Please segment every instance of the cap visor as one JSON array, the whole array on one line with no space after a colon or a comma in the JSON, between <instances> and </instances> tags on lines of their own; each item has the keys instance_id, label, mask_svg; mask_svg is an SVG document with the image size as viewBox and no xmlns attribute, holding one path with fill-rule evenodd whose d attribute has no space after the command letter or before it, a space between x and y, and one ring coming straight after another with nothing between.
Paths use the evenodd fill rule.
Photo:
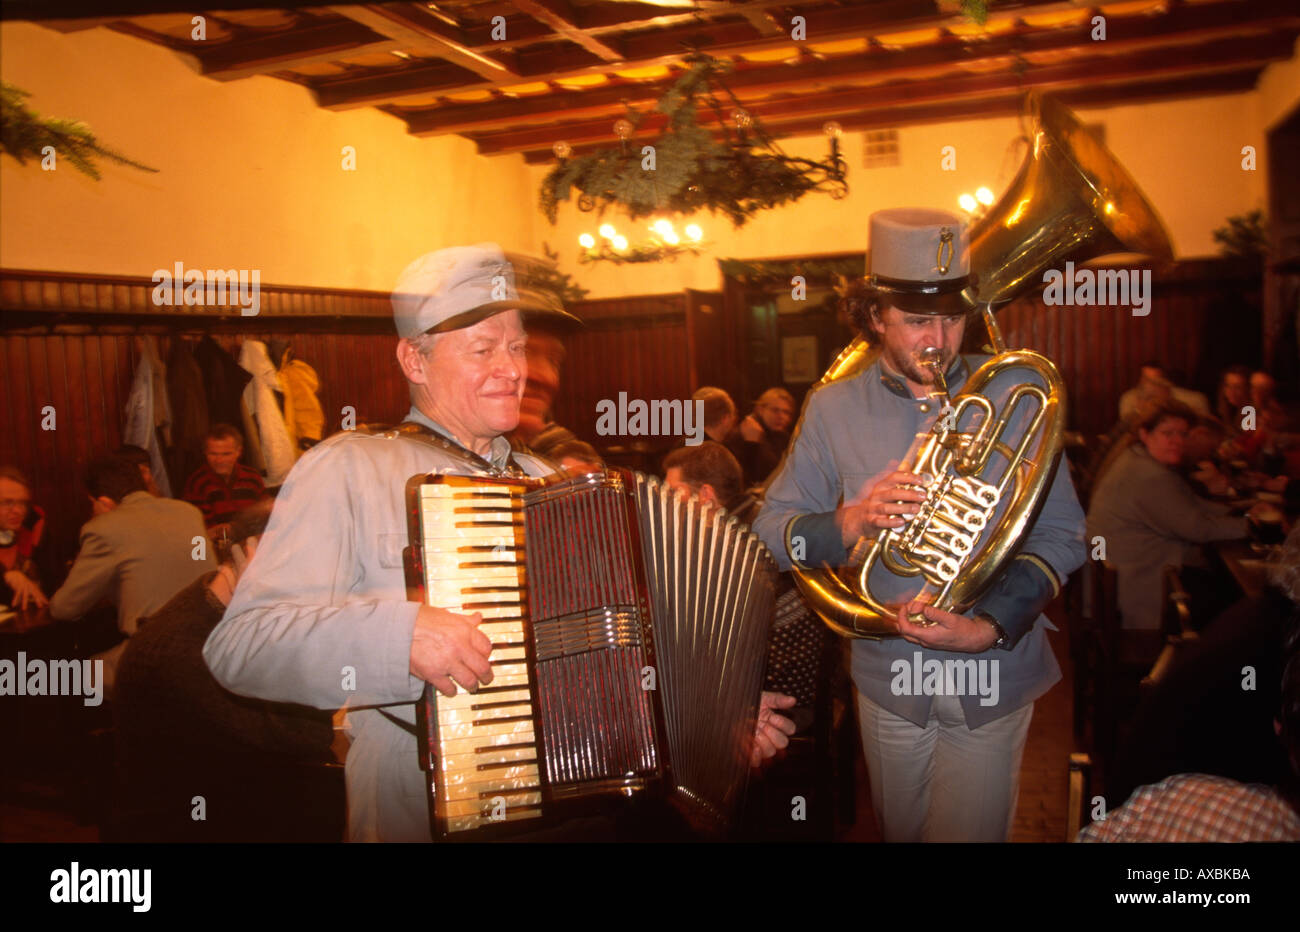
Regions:
<instances>
[{"instance_id":1,"label":"cap visor","mask_svg":"<svg viewBox=\"0 0 1300 932\"><path fill-rule=\"evenodd\" d=\"M898 291L886 288L879 288L882 300L889 305L907 313L945 316L964 315L971 309L963 299L961 290L942 294L922 294Z\"/></svg>"},{"instance_id":2,"label":"cap visor","mask_svg":"<svg viewBox=\"0 0 1300 932\"><path fill-rule=\"evenodd\" d=\"M466 328L496 314L510 310L518 310L527 315L542 315L551 316L581 324L580 320L562 309L521 298L517 300L491 302L452 316L424 332L441 333Z\"/></svg>"}]
</instances>

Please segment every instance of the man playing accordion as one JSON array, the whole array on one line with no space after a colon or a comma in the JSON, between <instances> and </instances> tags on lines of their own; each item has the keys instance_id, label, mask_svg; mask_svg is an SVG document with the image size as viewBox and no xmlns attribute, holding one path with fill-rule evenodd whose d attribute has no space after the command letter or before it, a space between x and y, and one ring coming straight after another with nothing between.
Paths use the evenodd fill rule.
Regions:
<instances>
[{"instance_id":1,"label":"man playing accordion","mask_svg":"<svg viewBox=\"0 0 1300 932\"><path fill-rule=\"evenodd\" d=\"M428 789L418 762L415 705L427 682L451 697L459 687L472 692L492 682L491 642L478 628L482 616L460 614L408 601L402 553L408 539L403 486L411 476L424 473L544 476L553 468L539 457L513 452L505 435L516 427L527 374L525 316L568 316L552 291L532 286L526 271L533 260L505 255L495 243L439 250L415 261L403 272L393 296L398 358L413 404L402 429L382 432L344 431L325 440L302 456L283 486L266 533L221 622L206 643L204 655L217 680L236 693L328 709L349 706L351 743L346 764L350 841L429 841ZM772 728L783 737L769 709L758 725L774 754Z\"/></svg>"}]
</instances>

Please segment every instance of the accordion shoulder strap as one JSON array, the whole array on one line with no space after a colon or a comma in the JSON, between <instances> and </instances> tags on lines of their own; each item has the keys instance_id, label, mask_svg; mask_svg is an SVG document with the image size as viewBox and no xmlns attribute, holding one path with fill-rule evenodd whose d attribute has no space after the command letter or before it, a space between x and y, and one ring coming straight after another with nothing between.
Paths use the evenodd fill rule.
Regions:
<instances>
[{"instance_id":1,"label":"accordion shoulder strap","mask_svg":"<svg viewBox=\"0 0 1300 932\"><path fill-rule=\"evenodd\" d=\"M394 427L380 427L366 428L372 433L393 437L405 437L425 443L436 448L445 454L462 462L467 469L495 476L506 476L526 478L527 474L517 463L511 453L507 455L505 470L501 469L442 434L420 423L408 420Z\"/></svg>"}]
</instances>

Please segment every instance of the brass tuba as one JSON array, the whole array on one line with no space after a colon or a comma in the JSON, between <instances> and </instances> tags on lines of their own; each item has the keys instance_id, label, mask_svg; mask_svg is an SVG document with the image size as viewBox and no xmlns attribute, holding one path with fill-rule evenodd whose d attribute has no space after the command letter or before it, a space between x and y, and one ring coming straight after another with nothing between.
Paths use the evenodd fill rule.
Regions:
<instances>
[{"instance_id":1,"label":"brass tuba","mask_svg":"<svg viewBox=\"0 0 1300 932\"><path fill-rule=\"evenodd\" d=\"M1067 395L1059 372L1048 358L1028 350L1007 351L992 311L1042 280L1042 272L1068 259L1081 261L1118 252L1140 253L1164 263L1173 255L1166 232L1140 190L1116 159L1058 102L1031 91L1026 104L1032 120L1031 152L1004 196L970 229L970 267L977 280L962 293L968 309L982 313L995 355L973 373L957 396L949 400L937 356L919 361L933 370L941 413L928 435L921 435L899 469L915 473L928 498L906 525L860 539L843 571L795 569L795 581L811 607L838 634L859 638L895 637L897 606L916 599L948 611L965 612L1014 558L1052 481L1062 444ZM817 385L855 376L874 362L875 354L859 336L835 361ZM920 577L915 593L888 600L871 592L873 569L900 581ZM1022 370L999 411L986 395L992 381ZM1003 437L1014 421L1019 439Z\"/></svg>"}]
</instances>

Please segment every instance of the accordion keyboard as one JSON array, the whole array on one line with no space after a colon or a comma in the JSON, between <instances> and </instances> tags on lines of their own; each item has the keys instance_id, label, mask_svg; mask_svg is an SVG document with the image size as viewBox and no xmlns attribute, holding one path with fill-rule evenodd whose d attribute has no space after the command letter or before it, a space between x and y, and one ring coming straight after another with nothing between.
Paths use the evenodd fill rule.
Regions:
<instances>
[{"instance_id":1,"label":"accordion keyboard","mask_svg":"<svg viewBox=\"0 0 1300 932\"><path fill-rule=\"evenodd\" d=\"M541 815L541 787L523 620L525 600L525 569L522 514L524 485L473 486L446 476L447 482L420 486L419 504L424 530L421 558L427 604L464 614L482 613L481 631L492 641L493 683L471 694L461 689L455 697L438 696L436 726L441 751L433 778L441 784L438 795L447 832L456 833L507 821L535 818Z\"/></svg>"}]
</instances>

